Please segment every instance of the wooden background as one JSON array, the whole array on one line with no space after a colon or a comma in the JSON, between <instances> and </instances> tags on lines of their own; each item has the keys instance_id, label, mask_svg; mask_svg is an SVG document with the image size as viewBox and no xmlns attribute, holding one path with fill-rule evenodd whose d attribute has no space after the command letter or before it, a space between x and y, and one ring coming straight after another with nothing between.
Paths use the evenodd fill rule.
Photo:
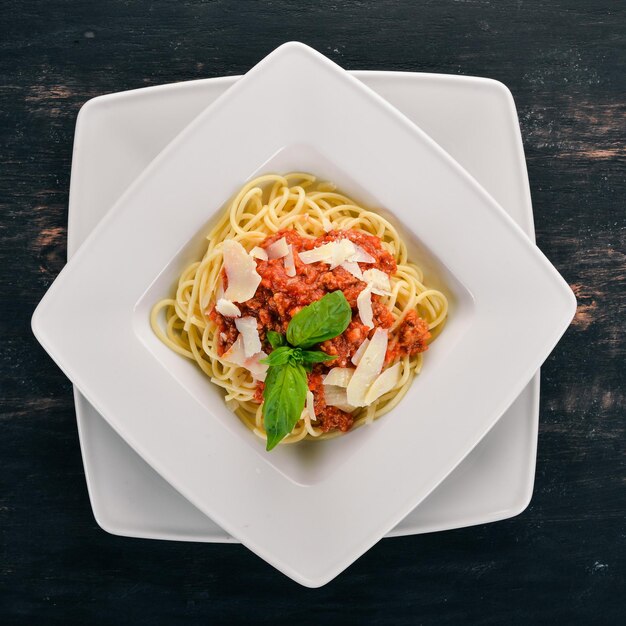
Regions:
<instances>
[{"instance_id":1,"label":"wooden background","mask_svg":"<svg viewBox=\"0 0 626 626\"><path fill-rule=\"evenodd\" d=\"M236 623L490 624L519 623L625 623L625 362L624 318L626 291L625 235L626 19L623 2L579 0L567 2L512 1L346 2L154 1L4 1L0 15L0 277L1 281L0 554L0 621L7 624ZM65 262L67 206L74 124L81 104L97 95L150 85L245 72L273 48L291 38L305 41L348 69L406 70L487 76L505 82L513 92L519 111L533 196L538 244L573 287L580 303L575 321L542 370L541 422L535 496L528 510L516 519L479 527L381 542L333 582L318 591L299 587L240 546L161 542L111 537L97 527L90 511L79 450L70 384L38 345L28 326L33 309Z\"/></svg>"}]
</instances>

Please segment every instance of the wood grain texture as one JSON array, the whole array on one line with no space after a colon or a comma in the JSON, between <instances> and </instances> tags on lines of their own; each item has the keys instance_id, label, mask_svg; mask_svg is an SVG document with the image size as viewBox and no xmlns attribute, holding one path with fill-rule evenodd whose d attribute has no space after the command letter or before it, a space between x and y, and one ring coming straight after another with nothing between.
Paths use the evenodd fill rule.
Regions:
<instances>
[{"instance_id":1,"label":"wood grain texture","mask_svg":"<svg viewBox=\"0 0 626 626\"><path fill-rule=\"evenodd\" d=\"M109 2L5 1L0 22L0 269L2 316L0 447L0 615L6 624L345 623L388 624L623 623L626 549L625 425L626 164L626 15L618 2L473 1L263 2L114 0ZM92 96L143 86L244 72L272 49L291 38L305 41L348 69L406 70L487 76L505 82L516 98L527 157L539 246L573 286L580 304L575 321L542 370L541 422L535 496L527 512L510 521L449 532L382 541L335 581L318 591L300 588L241 547L121 539L101 532L91 516L78 444L70 384L35 342L28 321L36 304L65 262L68 191L74 126L79 107Z\"/></svg>"}]
</instances>

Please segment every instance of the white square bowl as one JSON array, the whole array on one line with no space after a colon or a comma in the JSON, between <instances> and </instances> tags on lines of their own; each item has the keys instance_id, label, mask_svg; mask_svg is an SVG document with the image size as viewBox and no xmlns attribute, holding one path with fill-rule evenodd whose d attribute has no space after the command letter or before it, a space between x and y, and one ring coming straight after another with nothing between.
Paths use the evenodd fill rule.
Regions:
<instances>
[{"instance_id":1,"label":"white square bowl","mask_svg":"<svg viewBox=\"0 0 626 626\"><path fill-rule=\"evenodd\" d=\"M195 505L258 554L303 585L318 586L327 582L365 551L431 492L480 440L524 387L566 328L575 310L573 295L558 273L480 186L440 148L387 103L322 56L300 44L286 44L270 55L194 121L154 162L120 200L56 280L33 316L36 337L94 406L142 457ZM430 352L425 368L399 407L378 423L309 452L266 455L223 405L219 392L154 341L140 312L150 286L165 288L192 252L194 238L246 178L273 165L289 169L306 167L337 182L345 191L387 210L401 225L414 257L431 270L432 284L445 283L453 304L449 324ZM207 484L206 476L226 476L223 482Z\"/></svg>"},{"instance_id":2,"label":"white square bowl","mask_svg":"<svg viewBox=\"0 0 626 626\"><path fill-rule=\"evenodd\" d=\"M68 227L68 256L72 256L87 236L126 189L172 139L205 108L236 82L239 77L223 77L166 85L101 96L89 101L81 110L76 127L70 191ZM449 75L360 71L351 73L390 102L438 142L485 187L530 238L534 237L531 203L518 120L511 94L501 83L489 79ZM516 515L525 509L533 492L538 420L539 372L486 436L456 468L423 502L406 516L387 536L409 535L495 521ZM133 537L211 542L236 541L183 497L126 444L77 390L76 413L87 484L94 515L99 525L110 533Z\"/></svg>"}]
</instances>

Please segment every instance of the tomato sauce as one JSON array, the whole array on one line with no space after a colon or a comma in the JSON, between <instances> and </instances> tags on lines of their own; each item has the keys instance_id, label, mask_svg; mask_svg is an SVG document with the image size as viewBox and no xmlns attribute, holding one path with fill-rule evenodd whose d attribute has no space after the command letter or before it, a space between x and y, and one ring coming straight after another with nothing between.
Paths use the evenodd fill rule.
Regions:
<instances>
[{"instance_id":1,"label":"tomato sauce","mask_svg":"<svg viewBox=\"0 0 626 626\"><path fill-rule=\"evenodd\" d=\"M340 266L330 270L328 264L323 262L305 264L294 254L296 275L292 277L287 275L283 259L256 260L258 273L262 278L254 298L237 305L243 316L252 316L258 320L258 331L266 352L272 351L265 338L268 329L285 334L290 320L299 310L333 291L341 290L353 310L353 317L347 329L339 337L320 343L319 350L338 357L331 362L315 365L313 373L309 374L309 388L314 392L316 417L324 432L337 429L345 431L352 427L353 419L350 414L325 404L322 381L322 374L332 367L352 367L350 360L365 338L371 337L374 331L361 323L357 308L357 297L366 285ZM284 236L295 252L313 249L331 241L347 238L374 257L375 263L359 263L362 270L376 268L391 276L398 269L393 256L383 248L378 237L355 230L335 230L315 239L305 238L292 229L280 231L265 239L260 245L263 249ZM387 364L404 355L414 355L427 349L427 341L430 336L427 323L419 317L415 311L409 311L402 323L390 334L386 360ZM223 354L236 340L238 333L233 318L224 317L213 308L208 315L218 326L218 354ZM390 328L394 321L393 316L380 300L380 296L372 295L373 318L375 327ZM254 398L262 402L262 382ZM223 271L224 290L227 286L226 275Z\"/></svg>"}]
</instances>

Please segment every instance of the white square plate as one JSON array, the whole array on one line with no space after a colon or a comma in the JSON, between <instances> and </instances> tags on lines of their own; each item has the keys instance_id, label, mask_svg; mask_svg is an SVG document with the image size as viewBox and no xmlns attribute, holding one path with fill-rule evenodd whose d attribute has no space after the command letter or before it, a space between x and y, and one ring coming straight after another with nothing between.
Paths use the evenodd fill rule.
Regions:
<instances>
[{"instance_id":1,"label":"white square plate","mask_svg":"<svg viewBox=\"0 0 626 626\"><path fill-rule=\"evenodd\" d=\"M38 339L85 396L138 453L190 501L263 558L299 582L312 586L323 585L369 548L433 490L475 446L518 395L564 331L575 312L575 300L565 281L492 198L434 142L374 93L325 58L301 44L286 44L271 54L196 119L165 149L121 198L58 277L36 310L32 324ZM388 217L400 223L412 256L428 269L433 286L445 285L452 304L446 331L432 347L424 372L415 380L405 399L386 419L322 446L290 446L269 456L225 407L218 390L207 384L200 373L161 345L150 332L147 313L153 301L168 290L181 267L196 254L207 223L245 180L259 171L305 169L334 180L342 189L367 203L386 208Z\"/></svg>"},{"instance_id":2,"label":"white square plate","mask_svg":"<svg viewBox=\"0 0 626 626\"><path fill-rule=\"evenodd\" d=\"M98 97L90 101L81 111L76 129L69 203L68 256L72 255L118 198L159 153L198 114L237 81L236 76L165 85ZM352 72L357 78L388 100L440 144L485 187L531 239L534 235L531 204L522 144L515 107L510 92L499 82L482 78L390 72ZM513 516L524 510L531 498L534 479L538 422L539 372L493 428L457 468L386 536L401 536L490 522ZM89 495L96 520L107 532L133 537L212 542L237 541L185 499L129 447L77 390L76 412Z\"/></svg>"}]
</instances>

